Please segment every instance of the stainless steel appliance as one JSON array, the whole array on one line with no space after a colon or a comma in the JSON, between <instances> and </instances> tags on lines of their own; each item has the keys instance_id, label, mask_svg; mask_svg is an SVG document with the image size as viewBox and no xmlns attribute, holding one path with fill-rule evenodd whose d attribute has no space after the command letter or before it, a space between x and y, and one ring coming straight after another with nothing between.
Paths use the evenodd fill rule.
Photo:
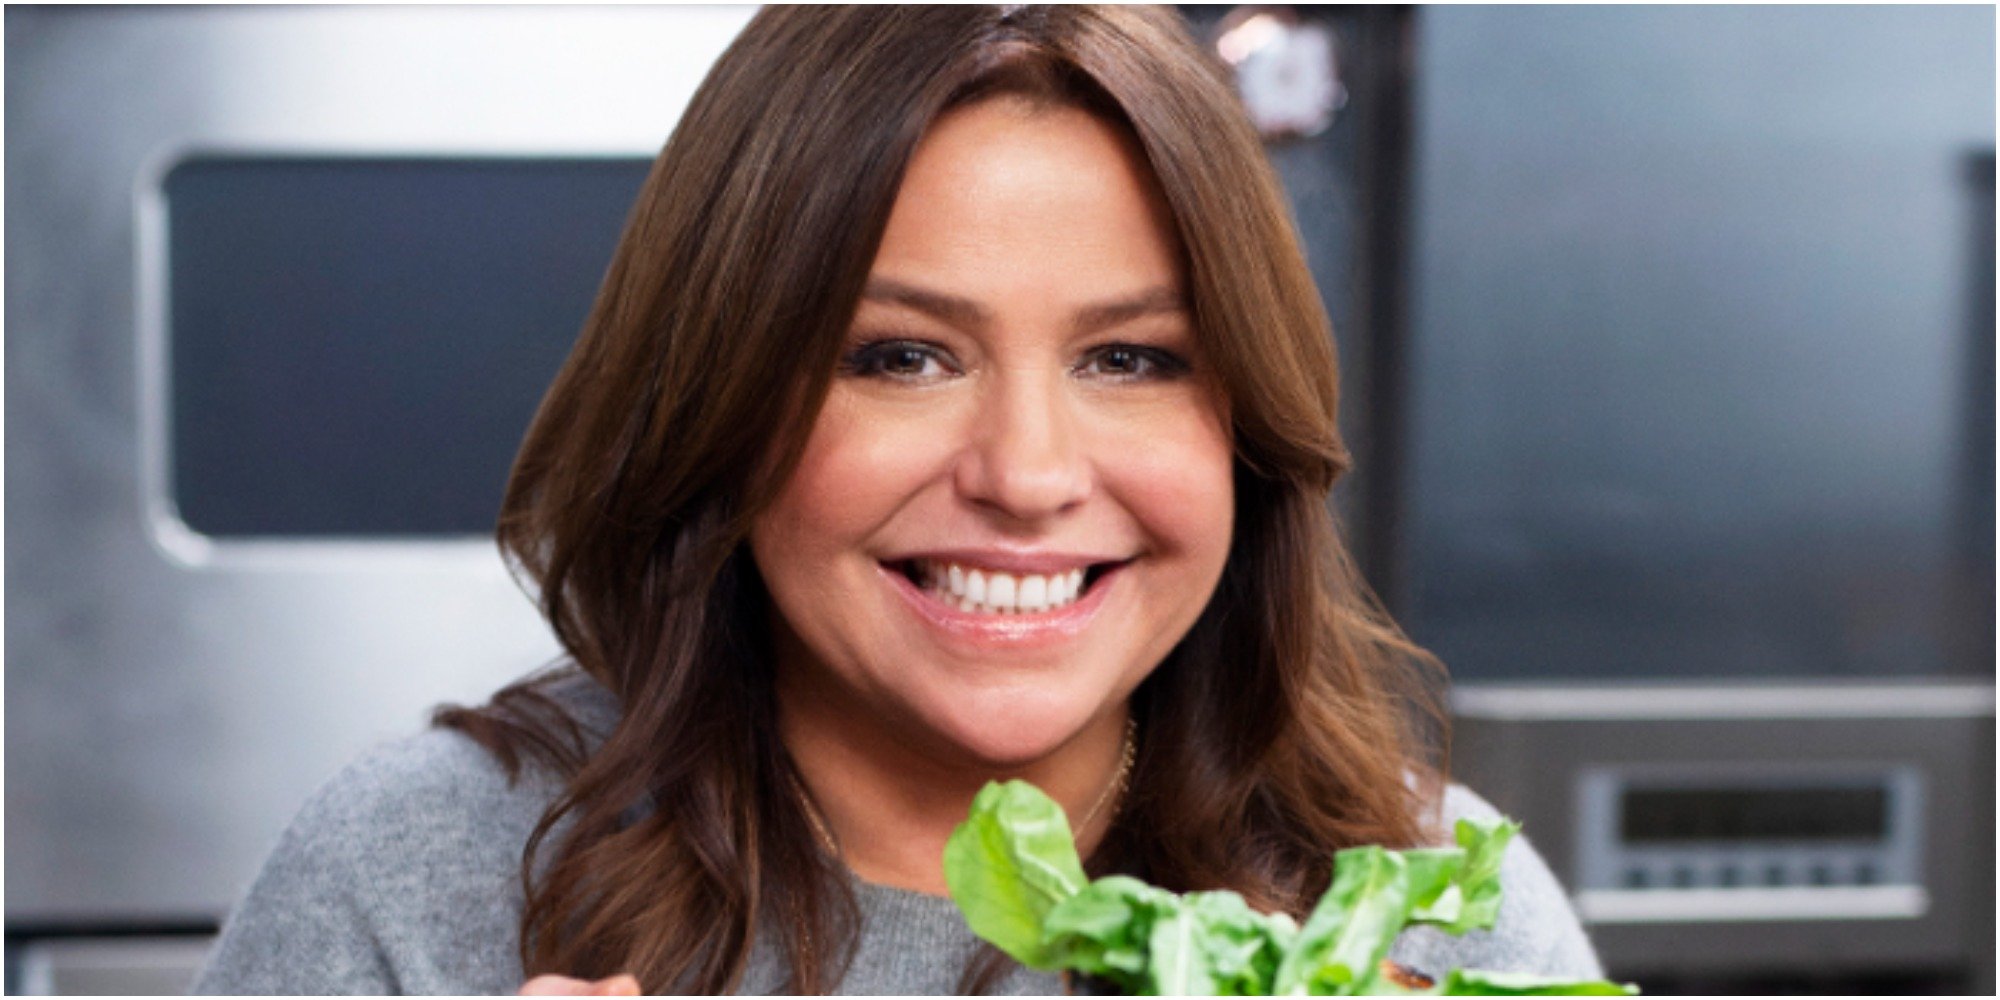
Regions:
<instances>
[{"instance_id":1,"label":"stainless steel appliance","mask_svg":"<svg viewBox=\"0 0 2000 1000\"><path fill-rule=\"evenodd\" d=\"M555 645L487 541L480 510L452 497L461 481L489 490L503 470L534 401L484 389L545 379L573 336L636 182L623 173L574 213L549 211L539 193L652 157L711 62L750 16L747 8L9 8L6 13L7 226L6 897L10 988L178 987L199 951L158 937L211 932L305 795L369 744L419 728L435 703L474 700L551 658ZM460 302L496 308L437 312L426 287L468 278L465 260L490 271ZM500 400L449 435L415 417L450 406ZM432 265L398 286L371 259L433 253ZM354 445L411 458L402 469L353 465ZM506 295L562 285L558 308ZM595 235L549 229L568 214L591 217ZM562 241L569 271L541 252ZM342 414L396 416L372 428Z\"/></svg>"},{"instance_id":2,"label":"stainless steel appliance","mask_svg":"<svg viewBox=\"0 0 2000 1000\"><path fill-rule=\"evenodd\" d=\"M1456 755L1464 778L1526 824L1530 835L1561 873L1608 967L1660 990L1831 986L1871 981L1900 992L1978 987L1991 974L1994 694L1990 684L1875 684L1786 685L1482 686L1459 692Z\"/></svg>"},{"instance_id":3,"label":"stainless steel appliance","mask_svg":"<svg viewBox=\"0 0 2000 1000\"><path fill-rule=\"evenodd\" d=\"M1415 55L1415 199L1406 406L1411 431L1400 576L1389 586L1403 623L1451 666L1457 681L1457 773L1522 820L1572 892L1611 970L1659 992L1991 992L1993 981L1994 534L1993 415L1993 11L1964 9L1642 7L1426 9Z\"/></svg>"}]
</instances>

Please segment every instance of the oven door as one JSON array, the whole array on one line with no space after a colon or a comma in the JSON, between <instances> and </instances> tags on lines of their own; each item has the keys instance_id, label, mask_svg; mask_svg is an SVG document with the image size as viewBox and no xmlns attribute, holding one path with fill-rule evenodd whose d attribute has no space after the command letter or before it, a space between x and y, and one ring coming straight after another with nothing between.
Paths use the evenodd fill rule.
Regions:
<instances>
[{"instance_id":1,"label":"oven door","mask_svg":"<svg viewBox=\"0 0 2000 1000\"><path fill-rule=\"evenodd\" d=\"M472 701L555 658L559 650L489 539L498 486L542 388L574 338L642 174L709 66L751 14L747 8L13 8L7 10L7 316L6 860L10 987L28 953L49 976L87 948L19 949L54 936L212 931L308 792L370 744L423 727L434 704Z\"/></svg>"}]
</instances>

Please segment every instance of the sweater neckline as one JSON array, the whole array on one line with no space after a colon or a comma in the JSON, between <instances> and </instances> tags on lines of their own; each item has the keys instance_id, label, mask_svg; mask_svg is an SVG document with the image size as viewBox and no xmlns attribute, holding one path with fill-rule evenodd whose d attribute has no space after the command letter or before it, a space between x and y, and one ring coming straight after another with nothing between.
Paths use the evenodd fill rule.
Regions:
<instances>
[{"instance_id":1,"label":"sweater neckline","mask_svg":"<svg viewBox=\"0 0 2000 1000\"><path fill-rule=\"evenodd\" d=\"M868 881L843 865L842 869L851 887L859 898L871 902L915 910L958 912L957 903L950 897Z\"/></svg>"}]
</instances>

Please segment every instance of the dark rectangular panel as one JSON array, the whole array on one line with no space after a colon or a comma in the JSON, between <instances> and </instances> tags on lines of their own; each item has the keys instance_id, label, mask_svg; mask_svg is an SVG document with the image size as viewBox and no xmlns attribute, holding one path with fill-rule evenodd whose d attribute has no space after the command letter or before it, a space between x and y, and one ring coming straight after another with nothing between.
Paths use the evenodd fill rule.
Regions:
<instances>
[{"instance_id":1,"label":"dark rectangular panel","mask_svg":"<svg viewBox=\"0 0 2000 1000\"><path fill-rule=\"evenodd\" d=\"M1707 842L1879 841L1887 836L1888 792L1882 786L1831 788L1628 789L1621 797L1621 838L1628 844Z\"/></svg>"},{"instance_id":2,"label":"dark rectangular panel","mask_svg":"<svg viewBox=\"0 0 2000 1000\"><path fill-rule=\"evenodd\" d=\"M173 501L190 529L215 537L392 537L482 535L491 532L507 473L527 422L582 325L649 161L635 158L324 158L213 156L183 161L167 175L169 407Z\"/></svg>"}]
</instances>

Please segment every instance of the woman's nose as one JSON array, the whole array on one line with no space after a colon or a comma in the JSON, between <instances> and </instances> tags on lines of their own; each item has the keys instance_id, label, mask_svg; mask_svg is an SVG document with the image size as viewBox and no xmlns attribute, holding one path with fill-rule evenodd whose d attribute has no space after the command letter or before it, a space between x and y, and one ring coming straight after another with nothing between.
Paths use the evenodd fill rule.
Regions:
<instances>
[{"instance_id":1,"label":"woman's nose","mask_svg":"<svg viewBox=\"0 0 2000 1000\"><path fill-rule=\"evenodd\" d=\"M1073 509L1089 496L1092 488L1092 474L1081 436L1083 429L1074 400L1069 399L1059 377L1006 379L985 397L975 415L966 448L957 465L954 476L960 494L976 504L1017 521L1036 521Z\"/></svg>"}]
</instances>

